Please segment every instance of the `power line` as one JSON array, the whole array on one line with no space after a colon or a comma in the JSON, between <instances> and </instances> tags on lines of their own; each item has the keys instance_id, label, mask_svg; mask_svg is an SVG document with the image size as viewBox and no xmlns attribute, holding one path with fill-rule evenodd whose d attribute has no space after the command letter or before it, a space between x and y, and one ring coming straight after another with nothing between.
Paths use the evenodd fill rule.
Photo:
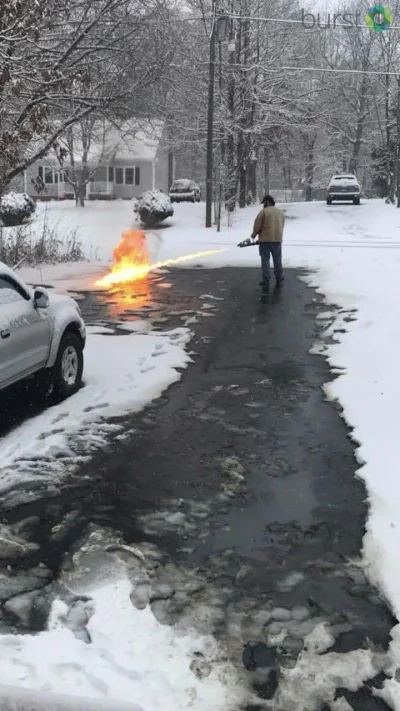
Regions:
<instances>
[{"instance_id":1,"label":"power line","mask_svg":"<svg viewBox=\"0 0 400 711\"><path fill-rule=\"evenodd\" d=\"M332 68L304 67L283 66L275 69L271 68L266 68L261 66L260 68L264 71L270 73L278 73L282 71L305 71L329 73L354 74L386 76L393 76L400 77L400 70L396 72L373 70L340 69Z\"/></svg>"},{"instance_id":2,"label":"power line","mask_svg":"<svg viewBox=\"0 0 400 711\"><path fill-rule=\"evenodd\" d=\"M301 24L306 29L312 30L318 29L321 31L325 31L328 29L334 29L342 27L348 30L351 29L362 29L370 31L372 30L366 23L361 25L357 24L352 25L343 23L339 23L335 22L333 27L328 26L322 28L318 26L308 27L304 24L304 19L272 18L253 16L228 15L230 19L260 21L283 24ZM384 32L395 30L400 30L400 26L393 25ZM313 15L315 20L315 13L305 13ZM319 18L320 13L317 14Z\"/></svg>"},{"instance_id":3,"label":"power line","mask_svg":"<svg viewBox=\"0 0 400 711\"><path fill-rule=\"evenodd\" d=\"M260 21L279 24L301 24L305 30L317 30L324 31L332 29L343 28L347 30L353 29L366 30L371 31L370 27L366 24L355 24L353 25L335 22L333 27L328 26L326 27L315 26L309 27L304 24L304 20L300 19L274 18L270 18L257 16L246 16L222 13L224 16L234 20L249 21ZM209 19L213 18L209 15L203 17L197 16L190 16L178 18L178 21L182 22ZM394 31L392 30L400 31L400 26L393 25L383 32ZM310 15L314 13L306 13Z\"/></svg>"}]
</instances>

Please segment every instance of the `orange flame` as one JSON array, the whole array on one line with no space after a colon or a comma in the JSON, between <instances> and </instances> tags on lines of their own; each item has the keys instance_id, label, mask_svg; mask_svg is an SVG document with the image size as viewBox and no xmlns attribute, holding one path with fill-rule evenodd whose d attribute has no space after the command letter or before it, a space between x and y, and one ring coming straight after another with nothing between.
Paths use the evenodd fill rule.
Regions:
<instances>
[{"instance_id":1,"label":"orange flame","mask_svg":"<svg viewBox=\"0 0 400 711\"><path fill-rule=\"evenodd\" d=\"M99 280L95 282L96 286L104 287L131 282L145 278L150 272L163 267L174 265L199 258L224 252L226 249L210 250L186 255L173 259L151 263L146 245L146 234L141 230L129 230L124 232L120 241L113 252L114 264L111 269L111 272Z\"/></svg>"}]
</instances>

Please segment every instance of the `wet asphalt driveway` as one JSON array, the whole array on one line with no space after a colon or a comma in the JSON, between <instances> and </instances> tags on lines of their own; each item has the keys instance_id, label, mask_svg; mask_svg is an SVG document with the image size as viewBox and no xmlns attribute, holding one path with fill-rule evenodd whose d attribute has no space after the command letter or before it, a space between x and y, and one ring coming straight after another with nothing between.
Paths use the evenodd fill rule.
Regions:
<instances>
[{"instance_id":1,"label":"wet asphalt driveway","mask_svg":"<svg viewBox=\"0 0 400 711\"><path fill-rule=\"evenodd\" d=\"M332 378L324 358L308 353L322 331L315 316L324 308L317 296L300 281L295 271L287 271L284 287L260 303L257 271L243 268L235 269L175 271L167 277L174 286L163 294L173 305L175 292L185 308L207 294L211 314L193 325L193 363L162 399L125 424L130 436L114 444L112 450L101 452L81 471L79 479L54 500L44 499L6 514L5 522L14 523L35 516L41 519L40 558L56 575L66 549L74 544L89 523L116 528L127 542L149 541L159 546L167 564L201 574L213 588L219 612L214 619L214 633L236 648L232 655L246 670L261 704L277 694L283 669L293 668L307 636L318 623L327 623L334 634L329 652L347 653L356 650L385 651L394 620L375 589L369 585L359 564L367 511L365 487L355 476L354 449L337 408L325 400L321 386ZM375 676L354 692L337 686L336 698L344 697L354 711L372 711L389 708L373 693L383 685L384 673L378 669ZM46 536L46 524L73 511L76 515L64 538L55 545ZM173 621L180 615L178 596L167 596L155 609L160 620ZM81 302L88 319L107 318L107 307L92 296ZM173 315L158 327L171 328L181 312L169 310ZM240 619L240 634L233 631L234 621ZM320 709L326 711L332 706L321 701Z\"/></svg>"}]
</instances>

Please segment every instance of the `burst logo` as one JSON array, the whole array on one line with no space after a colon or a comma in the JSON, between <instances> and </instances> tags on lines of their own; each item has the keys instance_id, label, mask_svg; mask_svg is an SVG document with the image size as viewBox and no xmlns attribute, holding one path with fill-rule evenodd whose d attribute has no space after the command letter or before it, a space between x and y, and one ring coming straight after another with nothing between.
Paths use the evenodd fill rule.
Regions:
<instances>
[{"instance_id":1,"label":"burst logo","mask_svg":"<svg viewBox=\"0 0 400 711\"><path fill-rule=\"evenodd\" d=\"M369 28L374 31L379 32L390 29L391 24L393 20L393 16L389 8L385 8L384 6L380 5L376 5L369 9L365 18L365 20Z\"/></svg>"}]
</instances>

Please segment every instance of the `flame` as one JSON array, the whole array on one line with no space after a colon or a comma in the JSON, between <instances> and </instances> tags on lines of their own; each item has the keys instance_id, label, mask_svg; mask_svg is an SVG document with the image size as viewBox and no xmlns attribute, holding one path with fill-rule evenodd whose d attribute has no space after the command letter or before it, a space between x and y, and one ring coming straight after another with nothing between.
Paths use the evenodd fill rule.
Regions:
<instances>
[{"instance_id":1,"label":"flame","mask_svg":"<svg viewBox=\"0 0 400 711\"><path fill-rule=\"evenodd\" d=\"M119 243L113 252L114 264L111 269L111 272L99 280L95 282L96 286L104 287L131 282L145 278L151 272L160 268L175 265L206 256L217 254L226 251L225 249L203 251L175 258L157 262L152 264L149 255L146 245L146 234L141 230L129 230L124 232Z\"/></svg>"}]
</instances>

